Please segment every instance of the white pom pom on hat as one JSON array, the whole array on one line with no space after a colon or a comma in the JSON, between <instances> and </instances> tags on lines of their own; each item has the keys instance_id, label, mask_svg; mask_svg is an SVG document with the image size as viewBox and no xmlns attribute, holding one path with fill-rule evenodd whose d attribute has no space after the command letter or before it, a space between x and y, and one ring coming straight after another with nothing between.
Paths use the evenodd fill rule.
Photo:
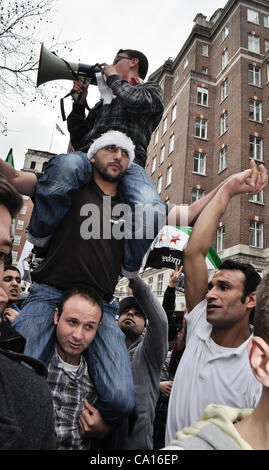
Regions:
<instances>
[{"instance_id":1,"label":"white pom pom on hat","mask_svg":"<svg viewBox=\"0 0 269 470\"><path fill-rule=\"evenodd\" d=\"M103 134L95 140L93 142L89 148L87 154L89 159L93 157L99 150L107 146L111 145L115 145L127 151L129 156L130 161L128 167L132 163L135 157L135 146L130 138L125 134L119 131L112 130Z\"/></svg>"}]
</instances>

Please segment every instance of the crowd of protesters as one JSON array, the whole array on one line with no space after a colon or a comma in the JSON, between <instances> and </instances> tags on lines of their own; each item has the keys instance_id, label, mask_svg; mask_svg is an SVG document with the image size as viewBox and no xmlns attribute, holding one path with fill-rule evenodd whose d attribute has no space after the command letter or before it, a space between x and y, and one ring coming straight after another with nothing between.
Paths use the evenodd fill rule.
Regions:
<instances>
[{"instance_id":1,"label":"crowd of protesters","mask_svg":"<svg viewBox=\"0 0 269 470\"><path fill-rule=\"evenodd\" d=\"M31 173L17 171L4 161L0 161L0 209L1 213L0 244L2 248L0 290L1 328L8 323L12 340L26 340L23 352L0 340L0 398L19 424L19 430L0 444L2 449L108 450L269 449L269 417L266 411L269 401L269 363L268 276L262 280L253 266L226 259L209 281L205 259L221 217L233 196L258 193L267 185L268 177L265 167L250 161L250 168L228 178L201 200L187 208L178 206L168 209L161 201L153 183L144 171L147 147L152 133L162 116L163 109L160 86L143 82L147 72L147 60L141 52L127 49L118 52L112 65L102 64L102 73L97 82L106 93L98 104L85 115L87 88L78 81L73 84L79 96L67 121L74 152L53 157L40 178ZM183 265L172 270L162 304L139 275L143 257L161 227L172 220L179 225L182 220L194 227L183 254ZM21 204L19 193L31 196L35 205L27 236L34 245L35 266L31 274L33 284L21 310L15 305L20 293L21 276L16 268L3 263L11 248L10 225ZM136 206L148 204L157 209L150 238L142 219L138 224L132 213ZM176 305L176 284L184 270L185 310L179 327ZM127 277L133 294L117 303L114 293L118 278ZM27 398L19 407L18 389L24 379ZM11 381L7 375L8 366L15 370ZM33 429L28 425L35 414Z\"/></svg>"}]
</instances>

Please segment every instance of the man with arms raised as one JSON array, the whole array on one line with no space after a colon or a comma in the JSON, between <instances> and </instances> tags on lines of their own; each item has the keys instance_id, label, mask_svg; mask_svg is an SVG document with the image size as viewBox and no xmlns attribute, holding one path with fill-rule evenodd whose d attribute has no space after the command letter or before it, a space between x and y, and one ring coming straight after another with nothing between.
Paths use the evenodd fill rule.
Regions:
<instances>
[{"instance_id":1,"label":"man with arms raised","mask_svg":"<svg viewBox=\"0 0 269 470\"><path fill-rule=\"evenodd\" d=\"M261 165L259 171L255 163L251 160L251 169L232 176L226 181L198 218L184 252L185 295L188 313L185 317L187 321L187 330L186 347L176 373L169 403L166 431L166 445L174 439L177 431L201 419L202 414L207 405L212 403L244 408L254 408L260 396L260 385L253 376L248 360L247 345L251 337L249 321L250 315L256 304L256 288L261 278L252 266L228 261L221 266L208 285L208 274L205 259L218 225L219 220L232 197L238 194L253 192L258 192L264 188L268 181L267 170Z\"/></svg>"}]
</instances>

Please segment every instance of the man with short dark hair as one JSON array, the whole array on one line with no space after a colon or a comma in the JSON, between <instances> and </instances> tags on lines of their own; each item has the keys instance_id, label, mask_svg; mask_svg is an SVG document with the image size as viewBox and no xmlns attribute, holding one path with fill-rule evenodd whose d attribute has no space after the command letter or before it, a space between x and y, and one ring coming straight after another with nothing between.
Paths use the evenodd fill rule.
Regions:
<instances>
[{"instance_id":1,"label":"man with short dark hair","mask_svg":"<svg viewBox=\"0 0 269 470\"><path fill-rule=\"evenodd\" d=\"M2 283L0 283L1 286L8 295L8 301L5 303L0 303L0 316L1 316L7 319L11 322L19 315L20 311L16 304L17 299L18 300L21 290L21 275L19 269L12 265L5 265L4 270L4 274Z\"/></svg>"},{"instance_id":2,"label":"man with short dark hair","mask_svg":"<svg viewBox=\"0 0 269 470\"><path fill-rule=\"evenodd\" d=\"M65 292L54 314L54 323L56 327L51 339L51 346L56 342L56 348L51 350L53 354L48 367L48 383L50 387L54 402L55 428L58 450L70 450L89 449L91 445L90 441L81 437L79 419L84 407L84 399L87 409L96 402L97 396L94 386L89 376L86 361L83 354L93 340L101 322L103 309L101 296L93 289L74 288ZM104 435L104 428L108 433L109 429L101 420L101 434ZM95 437L99 436L100 426L94 425ZM94 413L101 419L97 409Z\"/></svg>"},{"instance_id":3,"label":"man with short dark hair","mask_svg":"<svg viewBox=\"0 0 269 470\"><path fill-rule=\"evenodd\" d=\"M231 198L236 195L252 192L258 192L266 186L268 179L267 171L262 164L259 168L256 184L251 183L251 176L257 173L257 165L251 160L251 168L230 177L223 185L198 218L184 251L184 283L187 312L185 316L187 323L186 346L176 373L169 402L166 432L166 445L174 439L177 431L201 419L202 414L206 406L211 403L241 408L254 408L259 399L261 387L252 374L247 355L247 345L251 338L249 319L256 304L256 290L260 277L251 266L227 262L215 273L208 285L208 274L205 260L221 216L225 211Z\"/></svg>"}]
</instances>

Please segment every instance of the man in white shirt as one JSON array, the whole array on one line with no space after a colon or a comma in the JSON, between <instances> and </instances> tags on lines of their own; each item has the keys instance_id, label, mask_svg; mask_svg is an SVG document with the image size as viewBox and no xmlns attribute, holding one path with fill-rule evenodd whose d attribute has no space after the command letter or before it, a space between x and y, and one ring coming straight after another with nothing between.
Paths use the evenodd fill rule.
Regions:
<instances>
[{"instance_id":1,"label":"man in white shirt","mask_svg":"<svg viewBox=\"0 0 269 470\"><path fill-rule=\"evenodd\" d=\"M190 313L186 315L187 325L186 347L175 376L169 403L166 431L166 446L174 439L177 431L201 419L202 414L206 406L211 403L226 405L241 408L254 408L260 397L261 387L252 374L248 359L247 344L251 337L249 318L256 304L256 290L260 277L252 266L239 263L228 262L223 264L208 285L208 274L205 260L217 228L220 217L224 213L231 198L238 194L259 192L266 186L268 178L266 169L261 165L258 169L254 161L251 161L251 168L229 178L220 189L198 218L184 252L185 295L187 309Z\"/></svg>"}]
</instances>

